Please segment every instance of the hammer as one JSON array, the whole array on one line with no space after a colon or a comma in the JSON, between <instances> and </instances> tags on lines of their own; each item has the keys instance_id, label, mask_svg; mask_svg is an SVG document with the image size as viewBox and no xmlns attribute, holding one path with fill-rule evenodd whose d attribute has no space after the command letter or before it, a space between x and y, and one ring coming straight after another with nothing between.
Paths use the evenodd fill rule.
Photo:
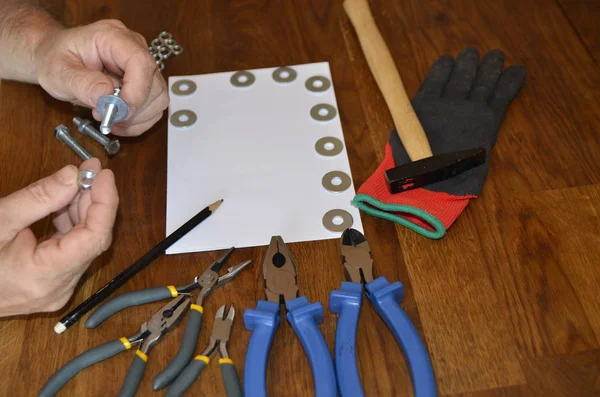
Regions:
<instances>
[{"instance_id":1,"label":"hammer","mask_svg":"<svg viewBox=\"0 0 600 397\"><path fill-rule=\"evenodd\" d=\"M427 137L406 93L405 89L390 52L383 39L376 25L368 4L367 0L344 0L343 7L356 32L367 62L390 112L400 139L411 161L407 164L397 166L384 172L388 189L392 194L416 188L454 176L484 163L486 159L486 148L476 148L433 156Z\"/></svg>"}]
</instances>

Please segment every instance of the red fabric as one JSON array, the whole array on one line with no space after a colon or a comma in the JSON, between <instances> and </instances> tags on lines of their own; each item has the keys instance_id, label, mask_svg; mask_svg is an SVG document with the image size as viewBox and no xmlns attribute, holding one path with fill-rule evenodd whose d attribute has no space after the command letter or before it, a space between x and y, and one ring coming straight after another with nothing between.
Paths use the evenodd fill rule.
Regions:
<instances>
[{"instance_id":1,"label":"red fabric","mask_svg":"<svg viewBox=\"0 0 600 397\"><path fill-rule=\"evenodd\" d=\"M385 149L385 157L376 170L362 186L358 189L358 194L366 194L386 204L396 204L412 206L425 211L439 219L445 226L447 230L454 222L466 207L470 199L478 197L476 195L456 196L441 192L435 192L422 188L418 188L395 194L391 194L388 190L384 174L386 170L395 167L391 147L387 142ZM434 230L430 225L414 215L402 213L393 213L396 215L401 216L412 222L425 228L430 230Z\"/></svg>"}]
</instances>

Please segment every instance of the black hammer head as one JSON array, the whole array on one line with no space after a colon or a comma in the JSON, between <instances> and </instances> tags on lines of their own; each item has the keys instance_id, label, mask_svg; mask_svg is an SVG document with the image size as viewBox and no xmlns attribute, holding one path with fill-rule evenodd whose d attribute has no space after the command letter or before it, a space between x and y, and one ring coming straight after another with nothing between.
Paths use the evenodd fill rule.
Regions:
<instances>
[{"instance_id":1,"label":"black hammer head","mask_svg":"<svg viewBox=\"0 0 600 397\"><path fill-rule=\"evenodd\" d=\"M385 174L388 190L393 194L421 187L442 180L447 179L484 163L486 159L486 152L485 148L477 148L467 150L439 155L412 162L387 170Z\"/></svg>"}]
</instances>

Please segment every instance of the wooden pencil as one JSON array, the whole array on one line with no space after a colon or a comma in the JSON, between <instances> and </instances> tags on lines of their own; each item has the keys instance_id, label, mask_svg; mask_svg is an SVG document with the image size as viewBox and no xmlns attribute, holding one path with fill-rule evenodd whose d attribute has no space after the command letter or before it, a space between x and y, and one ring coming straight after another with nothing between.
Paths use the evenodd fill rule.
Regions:
<instances>
[{"instance_id":1,"label":"wooden pencil","mask_svg":"<svg viewBox=\"0 0 600 397\"><path fill-rule=\"evenodd\" d=\"M58 334L62 333L76 322L85 314L96 306L138 273L145 268L161 255L172 245L180 239L195 227L214 213L223 202L222 199L206 207L180 227L122 272L98 290L92 295L60 320L54 327L54 331Z\"/></svg>"}]
</instances>

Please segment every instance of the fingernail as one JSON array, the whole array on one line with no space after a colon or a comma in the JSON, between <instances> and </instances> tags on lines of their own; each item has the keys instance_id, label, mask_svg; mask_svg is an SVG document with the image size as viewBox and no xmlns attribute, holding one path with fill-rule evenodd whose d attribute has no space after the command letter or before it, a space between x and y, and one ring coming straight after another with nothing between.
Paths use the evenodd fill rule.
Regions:
<instances>
[{"instance_id":1,"label":"fingernail","mask_svg":"<svg viewBox=\"0 0 600 397\"><path fill-rule=\"evenodd\" d=\"M76 184L78 175L75 166L69 165L64 167L56 173L56 179L62 184L66 186L70 186Z\"/></svg>"},{"instance_id":2,"label":"fingernail","mask_svg":"<svg viewBox=\"0 0 600 397\"><path fill-rule=\"evenodd\" d=\"M92 88L91 95L90 99L92 103L91 104L95 106L95 104L100 97L106 94L112 93L111 92L111 90L108 84L102 82L97 84Z\"/></svg>"}]
</instances>

